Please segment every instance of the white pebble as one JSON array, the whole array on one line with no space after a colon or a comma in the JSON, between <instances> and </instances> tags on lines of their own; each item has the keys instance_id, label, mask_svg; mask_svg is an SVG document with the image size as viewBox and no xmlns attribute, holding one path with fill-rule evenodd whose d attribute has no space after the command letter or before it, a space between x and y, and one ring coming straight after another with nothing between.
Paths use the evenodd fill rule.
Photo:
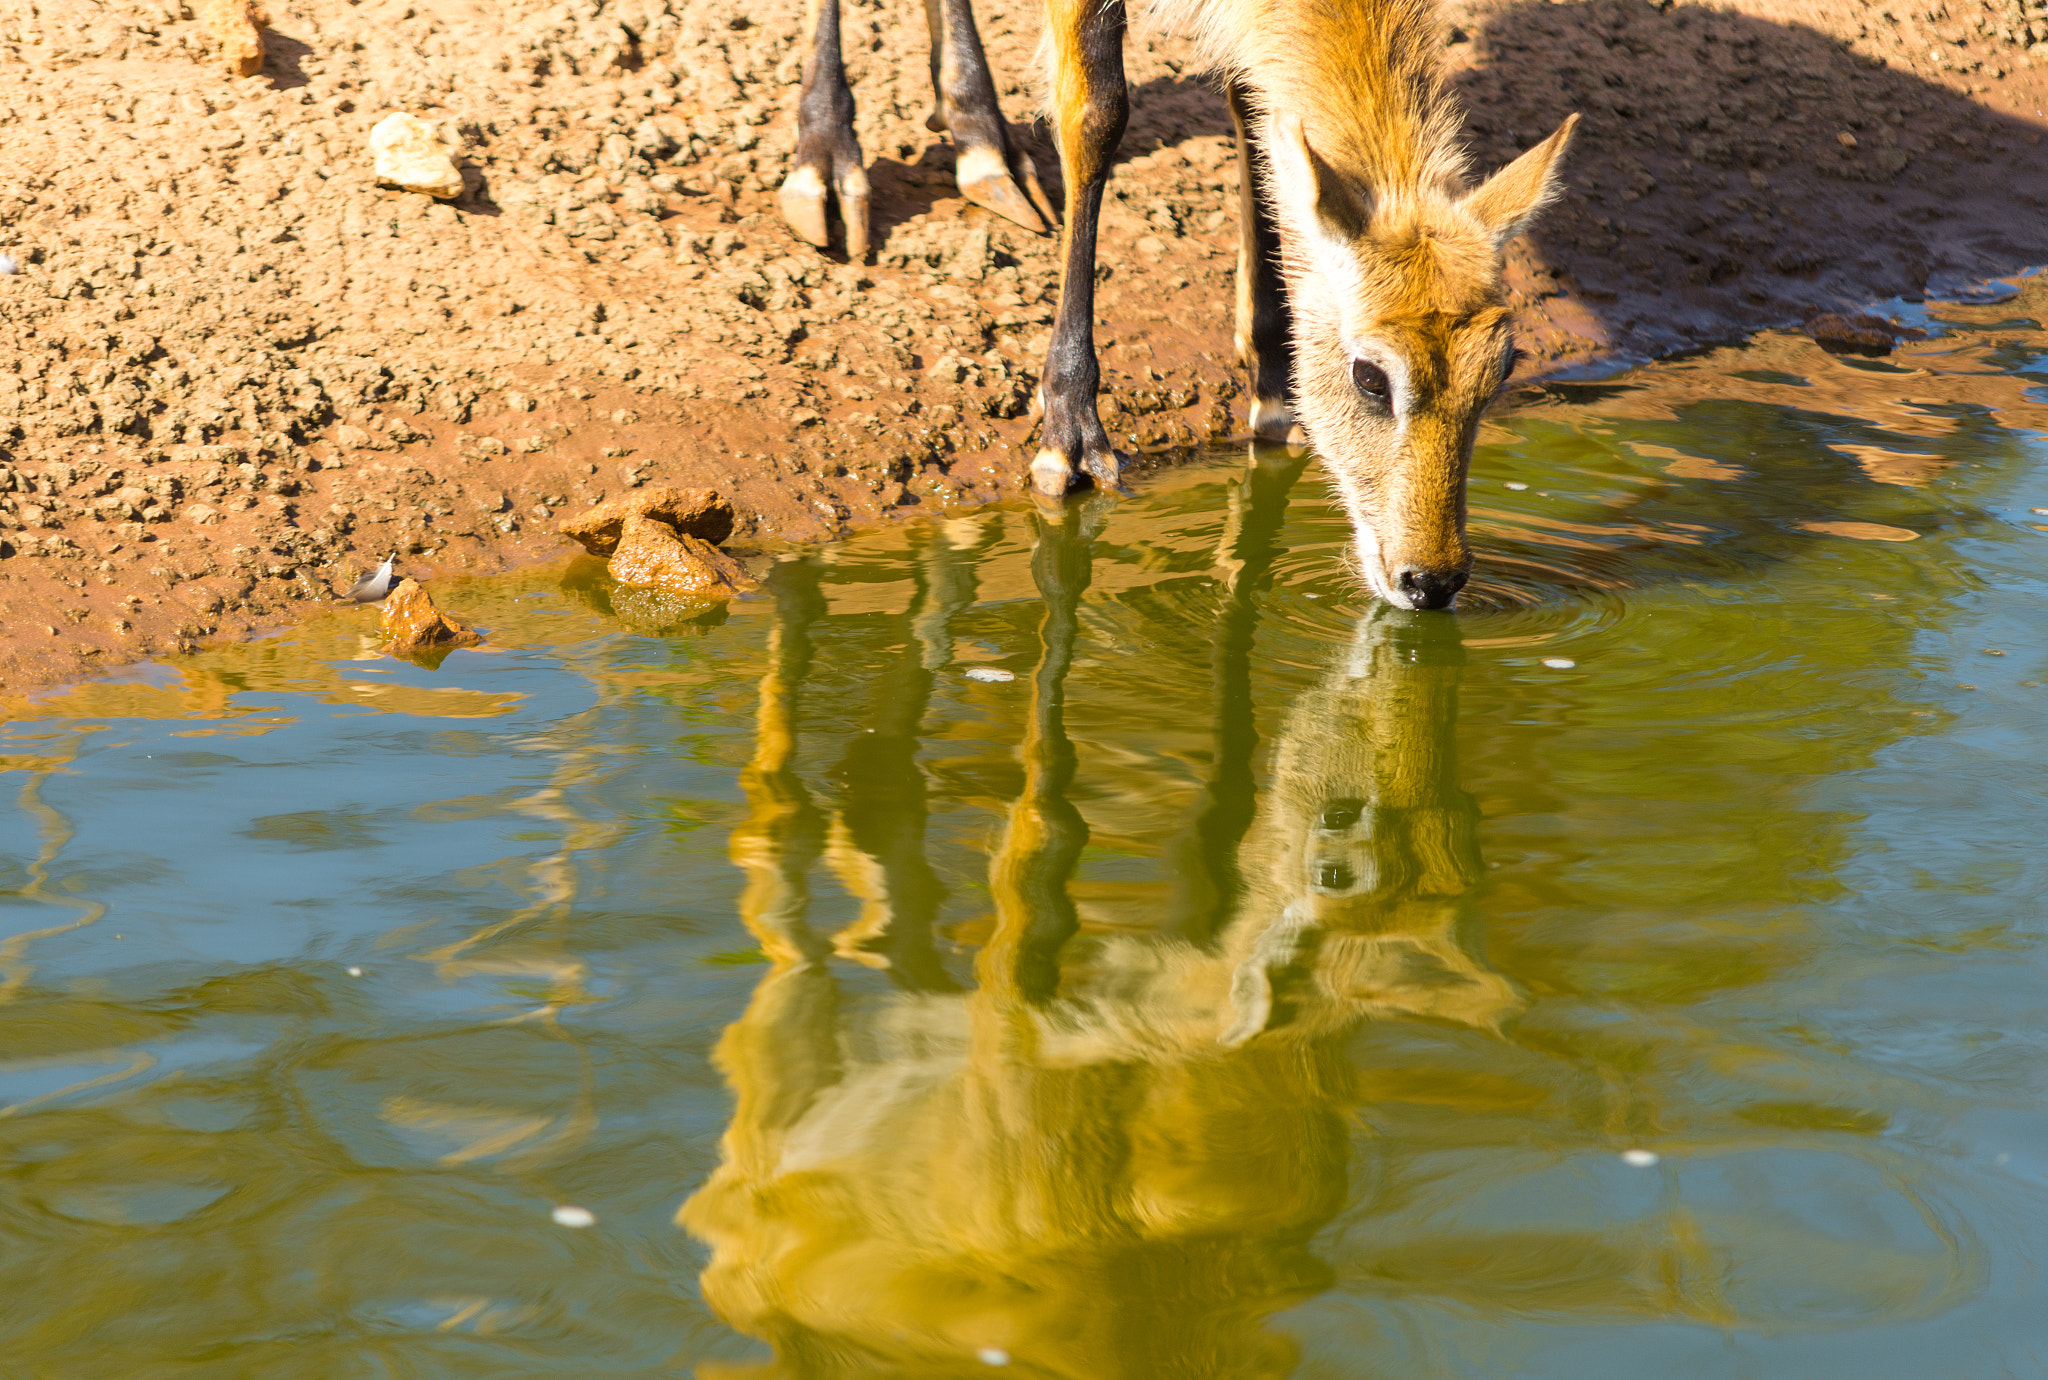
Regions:
<instances>
[{"instance_id":1,"label":"white pebble","mask_svg":"<svg viewBox=\"0 0 2048 1380\"><path fill-rule=\"evenodd\" d=\"M1509 481L1504 484L1504 487L1513 491L1524 491L1529 487L1524 483Z\"/></svg>"},{"instance_id":2,"label":"white pebble","mask_svg":"<svg viewBox=\"0 0 2048 1380\"><path fill-rule=\"evenodd\" d=\"M562 1205L554 1208L551 1214L552 1220L558 1225L574 1228L586 1228L595 1225L595 1215L589 1210L580 1206Z\"/></svg>"},{"instance_id":3,"label":"white pebble","mask_svg":"<svg viewBox=\"0 0 2048 1380\"><path fill-rule=\"evenodd\" d=\"M346 969L347 974L352 977L362 977L363 971L359 966L351 966Z\"/></svg>"},{"instance_id":4,"label":"white pebble","mask_svg":"<svg viewBox=\"0 0 2048 1380\"><path fill-rule=\"evenodd\" d=\"M1001 683L1010 682L1015 679L1014 673L1004 669L992 667L975 667L964 672L966 678L977 681L991 683Z\"/></svg>"},{"instance_id":5,"label":"white pebble","mask_svg":"<svg viewBox=\"0 0 2048 1380\"><path fill-rule=\"evenodd\" d=\"M1305 597L1309 599L1317 599L1321 596L1313 593L1308 593Z\"/></svg>"},{"instance_id":6,"label":"white pebble","mask_svg":"<svg viewBox=\"0 0 2048 1380\"><path fill-rule=\"evenodd\" d=\"M1577 665L1574 660L1562 657L1543 658L1541 664L1547 668L1556 669L1573 669Z\"/></svg>"},{"instance_id":7,"label":"white pebble","mask_svg":"<svg viewBox=\"0 0 2048 1380\"><path fill-rule=\"evenodd\" d=\"M1008 1352L1000 1348L992 1347L985 1347L978 1350L977 1355L978 1359L988 1366L1004 1366L1009 1364L1011 1358Z\"/></svg>"},{"instance_id":8,"label":"white pebble","mask_svg":"<svg viewBox=\"0 0 2048 1380\"><path fill-rule=\"evenodd\" d=\"M1642 1149L1631 1149L1622 1152L1620 1157L1624 1163L1632 1167L1643 1168L1654 1167L1659 1161L1659 1156L1654 1152Z\"/></svg>"},{"instance_id":9,"label":"white pebble","mask_svg":"<svg viewBox=\"0 0 2048 1380\"><path fill-rule=\"evenodd\" d=\"M17 262L12 256L5 254L0 254L0 275L12 275L18 273L19 267Z\"/></svg>"}]
</instances>

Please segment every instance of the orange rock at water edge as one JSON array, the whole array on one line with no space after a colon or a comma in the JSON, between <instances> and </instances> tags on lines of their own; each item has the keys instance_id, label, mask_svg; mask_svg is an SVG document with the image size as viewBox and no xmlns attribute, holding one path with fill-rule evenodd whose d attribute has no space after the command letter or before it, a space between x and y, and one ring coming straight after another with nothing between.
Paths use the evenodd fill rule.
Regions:
<instances>
[{"instance_id":1,"label":"orange rock at water edge","mask_svg":"<svg viewBox=\"0 0 2048 1380\"><path fill-rule=\"evenodd\" d=\"M233 76L253 76L260 72L265 58L263 31L269 24L269 17L263 8L252 0L197 0L196 7L200 17L221 47L224 64Z\"/></svg>"},{"instance_id":2,"label":"orange rock at water edge","mask_svg":"<svg viewBox=\"0 0 2048 1380\"><path fill-rule=\"evenodd\" d=\"M409 578L400 583L383 603L382 626L387 636L387 651L396 655L474 645L483 640L474 630L440 611L420 584Z\"/></svg>"},{"instance_id":3,"label":"orange rock at water edge","mask_svg":"<svg viewBox=\"0 0 2048 1380\"><path fill-rule=\"evenodd\" d=\"M738 563L714 546L694 536L679 533L662 522L636 515L627 518L608 567L615 581L630 588L655 590L679 597L715 602L758 586Z\"/></svg>"},{"instance_id":4,"label":"orange rock at water edge","mask_svg":"<svg viewBox=\"0 0 2048 1380\"><path fill-rule=\"evenodd\" d=\"M374 175L379 182L445 199L460 197L464 190L461 175L445 147L439 142L431 125L409 114L396 111L377 123L371 130L369 144L374 157Z\"/></svg>"},{"instance_id":5,"label":"orange rock at water edge","mask_svg":"<svg viewBox=\"0 0 2048 1380\"><path fill-rule=\"evenodd\" d=\"M716 546L730 535L735 521L731 505L717 490L656 487L636 491L600 504L578 516L563 520L556 530L580 543L594 555L608 556L618 547L627 519L636 517L653 519L681 533Z\"/></svg>"}]
</instances>

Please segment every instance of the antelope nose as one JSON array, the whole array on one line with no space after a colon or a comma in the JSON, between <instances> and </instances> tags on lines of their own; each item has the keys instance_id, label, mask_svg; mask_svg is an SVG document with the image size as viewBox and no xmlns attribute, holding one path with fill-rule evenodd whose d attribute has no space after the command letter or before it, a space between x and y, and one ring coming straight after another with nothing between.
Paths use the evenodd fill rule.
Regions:
<instances>
[{"instance_id":1,"label":"antelope nose","mask_svg":"<svg viewBox=\"0 0 2048 1380\"><path fill-rule=\"evenodd\" d=\"M1400 568L1396 575L1396 585L1410 600L1413 608L1428 610L1445 608L1468 581L1465 572L1441 571L1412 566Z\"/></svg>"}]
</instances>

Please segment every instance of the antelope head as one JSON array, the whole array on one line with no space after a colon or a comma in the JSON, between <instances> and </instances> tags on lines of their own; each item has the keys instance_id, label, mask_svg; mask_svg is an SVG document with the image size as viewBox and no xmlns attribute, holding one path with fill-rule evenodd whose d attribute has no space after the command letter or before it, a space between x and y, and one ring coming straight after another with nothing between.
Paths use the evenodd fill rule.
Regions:
<instances>
[{"instance_id":1,"label":"antelope head","mask_svg":"<svg viewBox=\"0 0 2048 1380\"><path fill-rule=\"evenodd\" d=\"M1335 482L1354 527L1357 564L1372 590L1397 608L1445 608L1466 582L1472 558L1465 536L1467 470L1479 418L1505 385L1515 357L1503 277L1504 247L1555 194L1557 169L1577 116L1481 184L1468 190L1453 158L1436 173L1391 187L1320 157L1298 118L1273 117L1267 126L1272 188L1293 321L1293 393L1297 416Z\"/></svg>"}]
</instances>

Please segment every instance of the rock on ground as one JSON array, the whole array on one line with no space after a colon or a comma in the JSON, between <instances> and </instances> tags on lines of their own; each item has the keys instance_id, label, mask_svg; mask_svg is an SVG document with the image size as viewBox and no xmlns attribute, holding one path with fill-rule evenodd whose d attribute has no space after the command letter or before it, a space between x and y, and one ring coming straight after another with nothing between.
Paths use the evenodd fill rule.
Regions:
<instances>
[{"instance_id":1,"label":"rock on ground","mask_svg":"<svg viewBox=\"0 0 2048 1380\"><path fill-rule=\"evenodd\" d=\"M461 196L464 189L461 174L438 139L432 126L410 114L395 111L377 123L370 131L369 142L377 182L445 199Z\"/></svg>"},{"instance_id":2,"label":"rock on ground","mask_svg":"<svg viewBox=\"0 0 2048 1380\"><path fill-rule=\"evenodd\" d=\"M663 522L648 517L627 516L608 564L612 578L623 587L655 591L679 599L710 604L757 587L756 583L735 560L701 538L681 533Z\"/></svg>"},{"instance_id":3,"label":"rock on ground","mask_svg":"<svg viewBox=\"0 0 2048 1380\"><path fill-rule=\"evenodd\" d=\"M229 75L240 77L254 76L262 70L266 54L263 31L270 21L266 11L253 0L196 0L196 8L200 18L219 46L219 58Z\"/></svg>"},{"instance_id":4,"label":"rock on ground","mask_svg":"<svg viewBox=\"0 0 2048 1380\"><path fill-rule=\"evenodd\" d=\"M396 656L476 645L483 639L473 629L440 611L419 581L408 578L400 583L383 602L381 621L387 640L387 650Z\"/></svg>"},{"instance_id":5,"label":"rock on ground","mask_svg":"<svg viewBox=\"0 0 2048 1380\"><path fill-rule=\"evenodd\" d=\"M558 524L557 531L578 542L593 555L608 556L616 549L629 518L647 517L716 547L731 535L735 521L730 503L714 490L657 487L633 491Z\"/></svg>"}]
</instances>

